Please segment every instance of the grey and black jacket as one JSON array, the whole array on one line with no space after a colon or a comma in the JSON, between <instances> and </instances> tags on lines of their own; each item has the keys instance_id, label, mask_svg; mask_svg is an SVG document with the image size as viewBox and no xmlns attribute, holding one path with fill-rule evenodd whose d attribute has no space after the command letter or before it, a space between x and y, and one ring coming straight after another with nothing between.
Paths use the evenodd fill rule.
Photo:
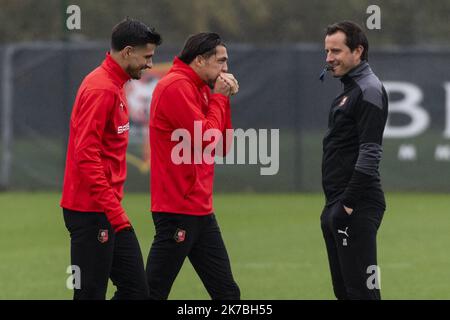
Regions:
<instances>
[{"instance_id":1,"label":"grey and black jacket","mask_svg":"<svg viewBox=\"0 0 450 320\"><path fill-rule=\"evenodd\" d=\"M379 164L382 157L382 139L388 113L388 99L385 89L366 61L364 61L341 78L344 88L343 92L334 99L331 108L328 121L328 130L323 140L322 179L322 183L328 205L340 201L346 206L351 208L372 207L385 209L384 193L381 186L379 170Z\"/></svg>"}]
</instances>

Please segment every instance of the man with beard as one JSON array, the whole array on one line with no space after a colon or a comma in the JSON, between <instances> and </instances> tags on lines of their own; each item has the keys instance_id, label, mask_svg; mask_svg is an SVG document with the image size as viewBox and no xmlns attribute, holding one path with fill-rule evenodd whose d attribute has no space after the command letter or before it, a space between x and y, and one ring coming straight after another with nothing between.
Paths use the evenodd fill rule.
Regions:
<instances>
[{"instance_id":1,"label":"man with beard","mask_svg":"<svg viewBox=\"0 0 450 320\"><path fill-rule=\"evenodd\" d=\"M189 37L180 55L174 59L173 66L167 75L160 80L153 93L150 114L151 180L151 208L156 234L149 253L146 269L151 299L160 300L167 299L174 281L181 268L186 257L190 260L212 299L231 300L240 298L240 291L233 278L229 259L213 209L212 199L214 172L214 163L203 161L203 152L209 141L204 141L196 132L204 133L209 130L222 133L231 126L230 95L237 93L238 85L236 80L228 71L228 57L225 45L217 33L200 33ZM187 148L182 151L185 161L179 162L175 151L178 141L174 141L173 136L177 131L188 134Z\"/></svg>"},{"instance_id":2,"label":"man with beard","mask_svg":"<svg viewBox=\"0 0 450 320\"><path fill-rule=\"evenodd\" d=\"M73 270L79 270L81 278L79 285L74 287L74 299L105 299L109 277L117 288L114 299L148 299L148 291L142 255L137 238L126 213L121 204L124 183L126 178L126 152L128 141L129 124L127 103L123 88L124 84L131 79L139 79L143 71L152 67L152 60L156 47L162 43L160 35L139 21L126 19L115 26L112 31L111 48L102 64L85 77L78 91L72 112L70 123L70 131L61 204L63 211L65 223L71 238L71 262Z\"/></svg>"}]
</instances>

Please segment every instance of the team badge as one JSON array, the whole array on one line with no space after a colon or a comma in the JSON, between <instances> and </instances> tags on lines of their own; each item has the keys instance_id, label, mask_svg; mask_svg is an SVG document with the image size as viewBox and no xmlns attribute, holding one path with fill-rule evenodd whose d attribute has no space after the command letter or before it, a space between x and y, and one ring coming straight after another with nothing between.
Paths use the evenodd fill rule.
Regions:
<instances>
[{"instance_id":1,"label":"team badge","mask_svg":"<svg viewBox=\"0 0 450 320\"><path fill-rule=\"evenodd\" d=\"M99 232L98 237L98 241L101 243L105 243L107 242L109 238L108 231L107 229L100 229Z\"/></svg>"},{"instance_id":2,"label":"team badge","mask_svg":"<svg viewBox=\"0 0 450 320\"><path fill-rule=\"evenodd\" d=\"M185 240L186 232L185 230L177 228L176 232L174 236L174 240L178 243L183 242Z\"/></svg>"},{"instance_id":3,"label":"team badge","mask_svg":"<svg viewBox=\"0 0 450 320\"><path fill-rule=\"evenodd\" d=\"M340 107L344 105L347 101L348 100L348 96L344 96L340 103L339 103L338 107Z\"/></svg>"}]
</instances>

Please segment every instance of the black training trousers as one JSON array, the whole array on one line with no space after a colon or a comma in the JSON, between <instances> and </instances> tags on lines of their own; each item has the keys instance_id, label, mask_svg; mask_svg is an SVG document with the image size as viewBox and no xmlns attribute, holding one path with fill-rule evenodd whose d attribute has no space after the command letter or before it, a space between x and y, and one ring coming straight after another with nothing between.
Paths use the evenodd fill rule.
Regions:
<instances>
[{"instance_id":1,"label":"black training trousers","mask_svg":"<svg viewBox=\"0 0 450 320\"><path fill-rule=\"evenodd\" d=\"M122 230L115 234L105 214L93 212L80 212L63 209L65 223L71 238L71 264L79 267L81 274L81 285L80 289L74 288L74 300L87 299L104 300L106 294L109 277L117 288L113 299L125 299L129 300L142 299L148 299L148 289L142 255L134 230L130 228Z\"/></svg>"},{"instance_id":2,"label":"black training trousers","mask_svg":"<svg viewBox=\"0 0 450 320\"><path fill-rule=\"evenodd\" d=\"M212 299L217 300L240 300L240 290L233 278L229 258L214 214L203 216L195 216L182 214L164 213L152 213L156 233L149 254L146 269L151 299L164 300L168 298L173 283L181 268L186 257L188 257Z\"/></svg>"},{"instance_id":3,"label":"black training trousers","mask_svg":"<svg viewBox=\"0 0 450 320\"><path fill-rule=\"evenodd\" d=\"M321 227L326 245L334 292L337 299L377 300L381 299L379 287L379 271L377 265L376 238L377 232L382 220L384 210L374 208L360 209L356 208L350 216L344 210L342 203L339 201L324 208L321 217Z\"/></svg>"}]
</instances>

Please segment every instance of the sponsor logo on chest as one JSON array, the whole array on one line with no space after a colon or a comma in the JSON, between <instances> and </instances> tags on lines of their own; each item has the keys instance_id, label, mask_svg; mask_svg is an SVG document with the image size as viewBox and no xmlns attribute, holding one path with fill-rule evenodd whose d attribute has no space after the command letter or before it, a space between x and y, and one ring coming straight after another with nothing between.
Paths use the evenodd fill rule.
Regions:
<instances>
[{"instance_id":1,"label":"sponsor logo on chest","mask_svg":"<svg viewBox=\"0 0 450 320\"><path fill-rule=\"evenodd\" d=\"M118 126L117 131L118 134L122 134L126 132L127 131L129 131L130 127L129 122L127 122L127 123L121 126Z\"/></svg>"}]
</instances>

